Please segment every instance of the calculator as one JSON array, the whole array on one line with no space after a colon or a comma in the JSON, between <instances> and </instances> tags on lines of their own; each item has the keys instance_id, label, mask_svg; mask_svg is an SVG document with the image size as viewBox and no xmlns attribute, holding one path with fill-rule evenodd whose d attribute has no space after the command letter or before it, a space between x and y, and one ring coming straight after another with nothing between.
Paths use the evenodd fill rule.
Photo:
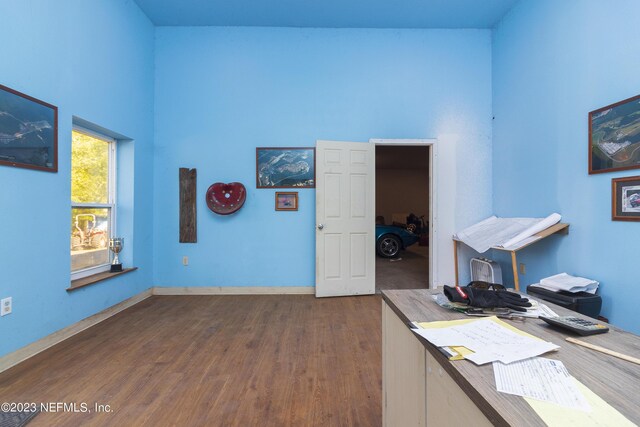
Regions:
<instances>
[{"instance_id":1,"label":"calculator","mask_svg":"<svg viewBox=\"0 0 640 427\"><path fill-rule=\"evenodd\" d=\"M549 324L569 330L583 336L609 332L609 329L607 326L587 320L572 316L547 317L542 316L538 317Z\"/></svg>"}]
</instances>

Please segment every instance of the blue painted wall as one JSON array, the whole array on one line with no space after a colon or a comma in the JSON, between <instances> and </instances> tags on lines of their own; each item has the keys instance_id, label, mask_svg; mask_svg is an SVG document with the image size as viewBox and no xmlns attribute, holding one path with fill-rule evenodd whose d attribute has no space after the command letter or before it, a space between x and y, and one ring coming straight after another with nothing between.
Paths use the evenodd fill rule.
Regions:
<instances>
[{"instance_id":1,"label":"blue painted wall","mask_svg":"<svg viewBox=\"0 0 640 427\"><path fill-rule=\"evenodd\" d=\"M611 222L611 178L640 175L638 170L588 176L588 112L640 93L640 29L637 18L640 14L640 3L635 0L604 2L596 0L522 0L493 31L493 101L495 118L493 131L494 167L494 205L496 214L503 216L544 216L553 211L558 211L571 226L569 236L552 238L520 253L520 261L527 264L527 274L521 278L527 284L546 276L563 271L599 280L604 304L602 312L614 324L640 334L640 323L637 316L638 267L640 223Z\"/></svg>"},{"instance_id":2,"label":"blue painted wall","mask_svg":"<svg viewBox=\"0 0 640 427\"><path fill-rule=\"evenodd\" d=\"M313 286L315 282L315 190L300 189L299 212L275 212L273 190L255 189L255 146L314 146L316 139L367 141L371 138L439 138L443 151L455 152L452 163L442 165L450 175L447 185L461 192L444 196L453 198L457 208L449 214L459 226L466 226L491 214L491 42L489 30L360 30L253 28L189 28L159 27L156 32L155 213L155 284L159 286ZM178 167L198 168L198 244L178 244ZM224 218L208 211L203 195L212 182L243 182L248 190L247 202L240 212ZM182 257L189 256L190 265L183 267Z\"/></svg>"},{"instance_id":3,"label":"blue painted wall","mask_svg":"<svg viewBox=\"0 0 640 427\"><path fill-rule=\"evenodd\" d=\"M0 83L59 106L59 172L55 174L0 166L0 297L13 296L15 313L0 319L0 357L152 286L314 286L314 190L300 190L300 212L274 212L274 190L255 189L255 146L314 146L316 139L365 140L372 138L438 138L444 151L454 154L445 166L455 189L450 208L456 230L494 213L503 216L542 216L557 210L572 227L569 236L551 238L519 253L528 270L521 280L526 284L562 270L601 280L605 316L624 328L640 333L632 305L640 225L610 221L610 184L613 177L636 175L635 171L591 176L587 174L587 112L638 93L640 85L640 29L633 18L640 13L636 0L618 0L615 7L596 0L522 0L492 32L485 30L356 30L256 28L159 28L155 30L131 0L0 2L1 33L0 56L6 58L0 71ZM69 239L67 227L70 203L70 137L73 115L133 138L120 149L121 234L127 236L124 263L140 267L139 271L69 294ZM198 244L178 244L178 167L198 168ZM247 185L248 200L241 212L227 218L207 211L203 196L209 183L239 181ZM190 257L190 266L182 266L182 256Z\"/></svg>"},{"instance_id":4,"label":"blue painted wall","mask_svg":"<svg viewBox=\"0 0 640 427\"><path fill-rule=\"evenodd\" d=\"M0 298L13 296L13 314L0 318L0 356L17 349L132 296L152 285L152 211L153 83L154 28L133 2L128 0L92 1L67 0L61 1L36 0L27 2L1 2L0 49L0 83L59 107L59 173L50 173L0 166ZM123 257L126 264L139 266L138 271L70 293L65 292L70 283L69 225L70 205L70 147L72 116L77 116L134 139L120 149L122 177L120 188L122 226L118 232L128 237Z\"/></svg>"}]
</instances>

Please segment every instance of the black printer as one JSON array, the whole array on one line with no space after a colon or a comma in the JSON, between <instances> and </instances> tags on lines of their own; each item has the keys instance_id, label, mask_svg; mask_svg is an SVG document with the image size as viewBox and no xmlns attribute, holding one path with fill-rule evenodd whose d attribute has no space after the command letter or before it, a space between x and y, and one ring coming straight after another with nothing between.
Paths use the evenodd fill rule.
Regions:
<instances>
[{"instance_id":1,"label":"black printer","mask_svg":"<svg viewBox=\"0 0 640 427\"><path fill-rule=\"evenodd\" d=\"M532 284L527 287L527 294L532 296L558 305L596 319L599 316L602 305L602 300L601 296L585 292L578 292L574 293L563 291L552 291Z\"/></svg>"}]
</instances>

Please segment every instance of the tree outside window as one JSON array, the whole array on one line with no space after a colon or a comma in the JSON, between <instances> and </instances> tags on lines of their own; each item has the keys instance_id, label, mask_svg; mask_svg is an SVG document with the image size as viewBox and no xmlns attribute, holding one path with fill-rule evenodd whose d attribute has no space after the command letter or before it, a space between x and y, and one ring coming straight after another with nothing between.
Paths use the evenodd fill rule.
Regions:
<instances>
[{"instance_id":1,"label":"tree outside window","mask_svg":"<svg viewBox=\"0 0 640 427\"><path fill-rule=\"evenodd\" d=\"M72 133L71 192L72 201L70 223L71 269L74 278L106 270L109 263L108 241L113 231L115 207L115 140L83 129L75 128Z\"/></svg>"}]
</instances>

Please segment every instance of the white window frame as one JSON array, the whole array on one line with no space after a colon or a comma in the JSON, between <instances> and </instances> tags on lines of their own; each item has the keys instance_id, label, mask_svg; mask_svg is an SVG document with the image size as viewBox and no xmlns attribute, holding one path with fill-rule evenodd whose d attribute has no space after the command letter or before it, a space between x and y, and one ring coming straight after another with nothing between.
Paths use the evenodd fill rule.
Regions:
<instances>
[{"instance_id":1,"label":"white window frame","mask_svg":"<svg viewBox=\"0 0 640 427\"><path fill-rule=\"evenodd\" d=\"M107 203L103 204L97 203L75 203L71 200L71 206L70 213L73 208L105 208L109 209L109 221L108 228L109 232L108 239L112 238L116 235L116 225L117 203L116 190L117 184L116 180L117 174L117 167L116 163L117 155L117 140L106 135L85 128L74 124L73 131L85 134L107 142L109 146L108 171L108 198ZM71 280L74 280L110 270L110 263L108 263L73 271L71 273Z\"/></svg>"}]
</instances>

